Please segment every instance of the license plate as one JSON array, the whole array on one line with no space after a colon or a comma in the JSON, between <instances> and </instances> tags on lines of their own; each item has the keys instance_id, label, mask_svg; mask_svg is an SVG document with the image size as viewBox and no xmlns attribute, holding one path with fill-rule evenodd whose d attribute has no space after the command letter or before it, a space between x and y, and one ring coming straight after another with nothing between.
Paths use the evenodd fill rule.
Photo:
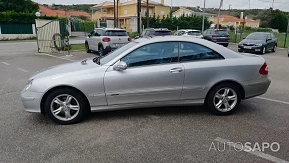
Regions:
<instances>
[{"instance_id":1,"label":"license plate","mask_svg":"<svg viewBox=\"0 0 289 163\"><path fill-rule=\"evenodd\" d=\"M120 47L124 45L125 44L114 44L114 47Z\"/></svg>"},{"instance_id":2,"label":"license plate","mask_svg":"<svg viewBox=\"0 0 289 163\"><path fill-rule=\"evenodd\" d=\"M252 49L252 47L248 46L244 46L245 49Z\"/></svg>"}]
</instances>

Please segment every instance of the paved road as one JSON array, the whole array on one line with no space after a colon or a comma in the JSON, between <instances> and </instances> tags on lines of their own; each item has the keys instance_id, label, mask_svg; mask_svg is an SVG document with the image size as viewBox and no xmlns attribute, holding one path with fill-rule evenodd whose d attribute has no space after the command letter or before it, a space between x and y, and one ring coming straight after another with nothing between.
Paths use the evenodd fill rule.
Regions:
<instances>
[{"instance_id":1,"label":"paved road","mask_svg":"<svg viewBox=\"0 0 289 163\"><path fill-rule=\"evenodd\" d=\"M280 159L289 161L289 80L289 59L284 50L264 55L269 65L272 84L268 92L260 98L249 99L242 102L239 110L234 115L222 117L211 115L209 111L201 107L178 107L152 108L94 113L85 121L79 124L64 126L55 125L48 118L35 114L31 114L24 112L19 95L21 90L25 85L29 76L38 70L48 67L84 58L96 56L93 54L87 54L83 52L73 53L73 57L67 58L59 58L43 55L36 55L34 49L27 49L25 45L17 44L0 44L0 102L1 106L0 121L0 163L13 162L37 163L42 162L169 162L267 162L271 159ZM222 143L223 139L242 143L249 142L253 144L265 142L272 143L277 141L280 145L280 149L277 153L267 149L262 153L250 153L242 151L238 152L233 148L229 149L228 144L224 147ZM234 45L229 48L236 50Z\"/></svg>"}]
</instances>

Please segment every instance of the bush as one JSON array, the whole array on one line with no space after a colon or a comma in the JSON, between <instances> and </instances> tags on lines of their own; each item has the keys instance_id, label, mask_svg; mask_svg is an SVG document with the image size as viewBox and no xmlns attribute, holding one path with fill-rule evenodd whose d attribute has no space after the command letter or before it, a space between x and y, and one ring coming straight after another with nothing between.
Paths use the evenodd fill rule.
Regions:
<instances>
[{"instance_id":1,"label":"bush","mask_svg":"<svg viewBox=\"0 0 289 163\"><path fill-rule=\"evenodd\" d=\"M95 26L95 22L91 21L83 21L85 22L80 22L79 25L80 30L82 31L89 32L89 33L94 30Z\"/></svg>"}]
</instances>

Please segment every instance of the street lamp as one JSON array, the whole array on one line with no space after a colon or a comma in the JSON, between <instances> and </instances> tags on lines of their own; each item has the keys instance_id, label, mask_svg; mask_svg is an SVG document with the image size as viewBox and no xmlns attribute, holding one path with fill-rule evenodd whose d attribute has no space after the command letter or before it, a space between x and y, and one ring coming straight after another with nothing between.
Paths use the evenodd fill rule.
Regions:
<instances>
[{"instance_id":1,"label":"street lamp","mask_svg":"<svg viewBox=\"0 0 289 163\"><path fill-rule=\"evenodd\" d=\"M205 10L206 0L204 0L204 4L203 13L202 26L202 34L204 32L205 24L204 26L205 20Z\"/></svg>"},{"instance_id":2,"label":"street lamp","mask_svg":"<svg viewBox=\"0 0 289 163\"><path fill-rule=\"evenodd\" d=\"M41 15L41 13L40 12L36 12L35 15L35 16L39 18Z\"/></svg>"}]
</instances>

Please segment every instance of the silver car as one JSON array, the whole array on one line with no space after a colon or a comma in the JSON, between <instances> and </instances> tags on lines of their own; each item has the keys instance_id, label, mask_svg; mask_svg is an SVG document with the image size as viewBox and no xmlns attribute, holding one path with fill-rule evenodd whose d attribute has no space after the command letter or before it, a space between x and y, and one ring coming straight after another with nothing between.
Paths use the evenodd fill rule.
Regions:
<instances>
[{"instance_id":1,"label":"silver car","mask_svg":"<svg viewBox=\"0 0 289 163\"><path fill-rule=\"evenodd\" d=\"M61 65L45 70L31 77L27 85L22 92L21 96L26 111L47 115L55 122L61 124L69 124L78 122L84 118L90 112L110 110L115 110L127 108L148 107L178 105L205 105L214 113L218 115L225 115L230 114L235 111L241 100L264 94L267 90L271 82L268 76L268 69L265 60L261 57L252 54L241 54L233 51L214 43L204 40L187 37L173 36L166 37L144 38L137 39L114 51L105 57L86 59L82 61Z\"/></svg>"},{"instance_id":2,"label":"silver car","mask_svg":"<svg viewBox=\"0 0 289 163\"><path fill-rule=\"evenodd\" d=\"M131 39L127 34L125 30L120 28L97 28L89 34L85 42L86 52L89 53L93 51L97 51L100 55L101 56L103 56L120 47L126 44L131 41Z\"/></svg>"},{"instance_id":3,"label":"silver car","mask_svg":"<svg viewBox=\"0 0 289 163\"><path fill-rule=\"evenodd\" d=\"M176 31L174 35L183 36L198 38L203 39L204 37L202 35L200 30L186 29L181 29L177 31Z\"/></svg>"}]
</instances>

